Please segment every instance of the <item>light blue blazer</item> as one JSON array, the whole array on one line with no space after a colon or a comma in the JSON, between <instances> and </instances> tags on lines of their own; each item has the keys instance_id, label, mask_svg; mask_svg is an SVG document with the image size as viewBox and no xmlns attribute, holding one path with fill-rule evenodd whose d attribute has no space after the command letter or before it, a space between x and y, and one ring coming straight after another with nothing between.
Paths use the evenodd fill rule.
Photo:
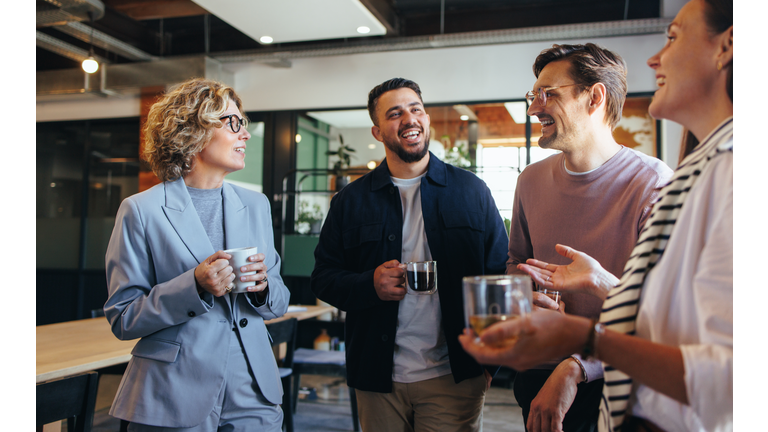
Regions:
<instances>
[{"instance_id":1,"label":"light blue blazer","mask_svg":"<svg viewBox=\"0 0 768 432\"><path fill-rule=\"evenodd\" d=\"M118 211L106 255L106 269L109 294L104 310L116 337L122 340L140 339L135 347L109 414L132 422L167 427L191 427L200 423L212 412L224 380L233 325L240 333L243 347L262 394L274 405L282 402L282 389L279 374L264 321L281 316L287 311L290 294L280 277L280 259L275 250L269 202L264 195L225 182L223 186L223 211L226 248L256 246L266 257L269 290L265 304L257 307L252 296L238 294L233 317L229 295L223 297L228 307L208 293L198 295L193 274L195 267L215 252L192 203L184 180L162 183L124 200Z\"/></svg>"}]
</instances>

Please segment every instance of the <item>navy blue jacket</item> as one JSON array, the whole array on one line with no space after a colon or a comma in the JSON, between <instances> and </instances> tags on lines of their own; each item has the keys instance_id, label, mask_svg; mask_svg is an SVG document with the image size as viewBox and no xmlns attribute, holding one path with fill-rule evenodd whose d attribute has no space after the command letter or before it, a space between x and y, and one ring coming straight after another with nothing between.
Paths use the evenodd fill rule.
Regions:
<instances>
[{"instance_id":1,"label":"navy blue jacket","mask_svg":"<svg viewBox=\"0 0 768 432\"><path fill-rule=\"evenodd\" d=\"M348 385L360 390L389 393L392 387L393 355L399 302L380 300L374 288L373 279L375 269L386 261L401 259L403 218L399 191L391 181L386 159L379 167L344 188L334 196L315 251L315 265L311 278L311 289L318 298L346 312L345 335ZM442 162L429 152L428 173L422 178L420 189L425 231L431 255L438 264L439 293L443 330L446 337L451 368L456 382L482 375L483 368L464 351L457 339L465 326L462 295L462 277L489 274L505 274L508 247L508 238L498 210L486 184L474 174Z\"/></svg>"}]
</instances>

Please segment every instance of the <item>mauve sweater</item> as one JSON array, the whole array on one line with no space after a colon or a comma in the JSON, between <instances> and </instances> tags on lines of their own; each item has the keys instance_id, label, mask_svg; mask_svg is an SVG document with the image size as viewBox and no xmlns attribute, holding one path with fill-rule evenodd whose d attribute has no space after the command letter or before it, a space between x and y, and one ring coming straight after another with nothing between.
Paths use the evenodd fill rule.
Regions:
<instances>
[{"instance_id":1,"label":"mauve sweater","mask_svg":"<svg viewBox=\"0 0 768 432\"><path fill-rule=\"evenodd\" d=\"M555 252L555 244L567 245L593 257L607 270L619 278L661 187L667 183L673 171L660 160L623 146L619 152L597 169L585 174L572 175L565 170L564 155L560 153L526 167L518 177L509 236L509 258L507 262L507 273L515 272L517 264L532 258L556 264L567 264L571 261ZM574 293L562 293L566 313L597 319L601 310L602 300L588 294ZM589 382L602 377L602 366L599 360L582 361ZM557 363L550 363L539 368L553 369Z\"/></svg>"}]
</instances>

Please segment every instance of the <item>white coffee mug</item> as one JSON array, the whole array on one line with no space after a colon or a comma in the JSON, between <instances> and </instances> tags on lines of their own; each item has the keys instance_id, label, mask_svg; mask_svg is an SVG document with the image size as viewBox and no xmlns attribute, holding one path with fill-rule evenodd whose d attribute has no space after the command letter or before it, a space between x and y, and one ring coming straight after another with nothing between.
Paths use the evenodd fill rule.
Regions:
<instances>
[{"instance_id":1,"label":"white coffee mug","mask_svg":"<svg viewBox=\"0 0 768 432\"><path fill-rule=\"evenodd\" d=\"M248 272L241 272L240 267L253 263L248 261L248 257L257 254L257 247L245 247L241 248L225 250L224 252L231 255L229 262L232 267L236 277L234 281L235 287L231 292L239 293L243 293L247 292L247 287L254 286L256 285L256 281L250 281L244 282L240 280L241 276L256 274L256 271Z\"/></svg>"}]
</instances>

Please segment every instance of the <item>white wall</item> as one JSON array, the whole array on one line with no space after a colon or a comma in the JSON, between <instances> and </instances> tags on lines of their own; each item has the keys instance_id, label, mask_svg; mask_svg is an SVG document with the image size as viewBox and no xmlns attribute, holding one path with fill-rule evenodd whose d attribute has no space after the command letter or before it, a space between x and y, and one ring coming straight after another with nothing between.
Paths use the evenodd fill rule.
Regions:
<instances>
[{"instance_id":1,"label":"white wall","mask_svg":"<svg viewBox=\"0 0 768 432\"><path fill-rule=\"evenodd\" d=\"M663 33L650 35L547 42L490 45L484 46L373 53L292 60L292 68L280 69L257 63L226 64L227 68L234 72L237 91L243 100L247 110L308 109L362 107L366 105L368 92L376 85L388 79L398 76L414 80L421 86L425 103L440 103L521 99L526 91L530 90L535 80L531 68L536 56L555 42L579 43L594 42L623 55L628 66L628 84L630 92L655 91L654 73L646 64L647 59L661 48L665 41Z\"/></svg>"},{"instance_id":2,"label":"white wall","mask_svg":"<svg viewBox=\"0 0 768 432\"><path fill-rule=\"evenodd\" d=\"M38 97L36 111L36 122L71 120L110 118L139 117L140 113L140 97L133 95L118 97L114 96L104 97L93 95L63 95L59 96L47 96L43 98Z\"/></svg>"}]
</instances>

